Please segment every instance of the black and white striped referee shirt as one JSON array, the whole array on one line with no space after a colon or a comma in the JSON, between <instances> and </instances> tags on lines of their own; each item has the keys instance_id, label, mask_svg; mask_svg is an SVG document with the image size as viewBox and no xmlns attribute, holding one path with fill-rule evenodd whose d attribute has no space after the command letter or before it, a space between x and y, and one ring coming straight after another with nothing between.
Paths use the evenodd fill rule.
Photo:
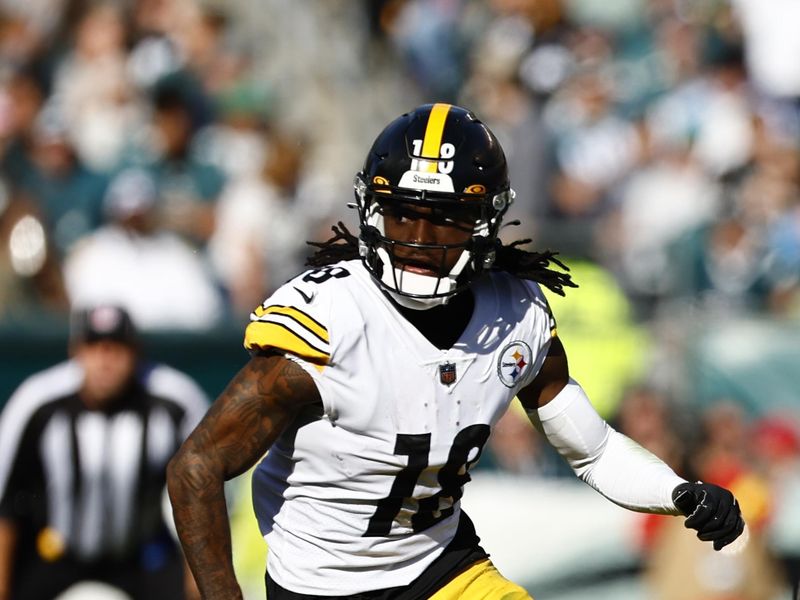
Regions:
<instances>
[{"instance_id":1,"label":"black and white striped referee shirt","mask_svg":"<svg viewBox=\"0 0 800 600\"><path fill-rule=\"evenodd\" d=\"M110 407L100 410L88 410L77 396L84 376L78 362L70 360L29 377L12 395L0 416L0 516L11 519L23 526L23 531L38 537L38 553L48 561L66 554L82 561L130 559L141 550L141 545L167 532L162 509L166 464L206 411L209 405L205 394L188 376L165 365L143 365L130 389Z\"/></svg>"}]
</instances>

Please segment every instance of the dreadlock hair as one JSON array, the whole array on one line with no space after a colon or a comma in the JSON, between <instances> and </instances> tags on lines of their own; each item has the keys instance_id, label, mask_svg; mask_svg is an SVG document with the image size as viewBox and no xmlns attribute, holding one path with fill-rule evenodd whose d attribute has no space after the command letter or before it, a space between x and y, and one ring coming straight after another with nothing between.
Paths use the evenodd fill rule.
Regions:
<instances>
[{"instance_id":1,"label":"dreadlock hair","mask_svg":"<svg viewBox=\"0 0 800 600\"><path fill-rule=\"evenodd\" d=\"M565 287L577 288L578 286L572 279L568 267L555 257L557 253L551 251L537 252L523 250L518 247L530 243L532 239L522 239L506 245L497 240L495 248L496 256L492 269L507 272L520 278L540 283L558 295L565 296ZM331 228L335 236L324 242L306 242L318 250L306 260L306 266L317 267L329 265L339 261L360 258L358 238L349 231L341 220ZM564 271L561 271L550 268L551 262Z\"/></svg>"}]
</instances>

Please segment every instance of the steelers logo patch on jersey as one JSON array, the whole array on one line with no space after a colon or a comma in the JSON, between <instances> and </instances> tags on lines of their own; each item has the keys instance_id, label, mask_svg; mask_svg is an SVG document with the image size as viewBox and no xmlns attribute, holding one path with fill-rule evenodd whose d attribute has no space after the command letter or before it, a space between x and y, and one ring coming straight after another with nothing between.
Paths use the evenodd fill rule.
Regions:
<instances>
[{"instance_id":1,"label":"steelers logo patch on jersey","mask_svg":"<svg viewBox=\"0 0 800 600\"><path fill-rule=\"evenodd\" d=\"M515 386L519 381L523 380L531 366L533 360L531 348L525 342L519 341L514 341L507 345L501 352L498 360L497 369L499 378L504 385L510 388Z\"/></svg>"}]
</instances>

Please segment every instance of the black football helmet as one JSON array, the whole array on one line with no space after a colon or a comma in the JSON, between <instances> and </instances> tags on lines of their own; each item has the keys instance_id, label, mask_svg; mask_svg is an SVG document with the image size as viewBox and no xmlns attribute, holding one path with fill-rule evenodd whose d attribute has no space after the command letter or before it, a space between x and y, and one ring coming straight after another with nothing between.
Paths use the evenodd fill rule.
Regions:
<instances>
[{"instance_id":1,"label":"black football helmet","mask_svg":"<svg viewBox=\"0 0 800 600\"><path fill-rule=\"evenodd\" d=\"M374 279L402 305L412 308L427 308L446 302L449 297L463 290L481 273L492 266L495 256L495 245L502 218L514 197L509 181L505 155L495 135L467 109L448 104L438 103L421 106L391 122L376 139L354 184L360 223L359 247L362 260ZM388 238L384 228L384 211L412 209L423 206L442 215L457 215L462 224L466 214L472 231L466 242L458 244L428 244ZM397 259L397 249L402 247L438 252L443 258L437 278L404 270ZM446 272L445 257L448 252L460 252L456 265Z\"/></svg>"}]
</instances>

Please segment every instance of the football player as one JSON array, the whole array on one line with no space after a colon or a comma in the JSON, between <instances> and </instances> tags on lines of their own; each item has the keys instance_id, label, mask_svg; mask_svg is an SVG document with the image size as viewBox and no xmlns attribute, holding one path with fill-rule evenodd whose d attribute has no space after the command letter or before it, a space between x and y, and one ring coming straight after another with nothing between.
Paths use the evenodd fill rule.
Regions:
<instances>
[{"instance_id":1,"label":"football player","mask_svg":"<svg viewBox=\"0 0 800 600\"><path fill-rule=\"evenodd\" d=\"M657 458L612 428L596 414L580 385L569 376L567 359L540 284L560 294L573 284L552 254L528 252L497 240L503 217L513 199L503 152L492 132L467 109L440 103L420 107L392 121L377 138L354 185L361 229L357 238L340 225L309 261L313 268L287 283L253 312L244 340L253 357L232 381L169 466L169 488L180 538L204 599L241 598L233 570L223 482L243 472L270 450L254 472L253 497L260 528L268 543L267 594L270 600L321 598L530 598L525 590L502 577L492 565L459 501L494 424L518 395L530 419L586 483L617 504L638 511L689 516L685 524L718 549L733 541L745 527L736 501L728 491L710 484L685 482Z\"/></svg>"}]
</instances>

